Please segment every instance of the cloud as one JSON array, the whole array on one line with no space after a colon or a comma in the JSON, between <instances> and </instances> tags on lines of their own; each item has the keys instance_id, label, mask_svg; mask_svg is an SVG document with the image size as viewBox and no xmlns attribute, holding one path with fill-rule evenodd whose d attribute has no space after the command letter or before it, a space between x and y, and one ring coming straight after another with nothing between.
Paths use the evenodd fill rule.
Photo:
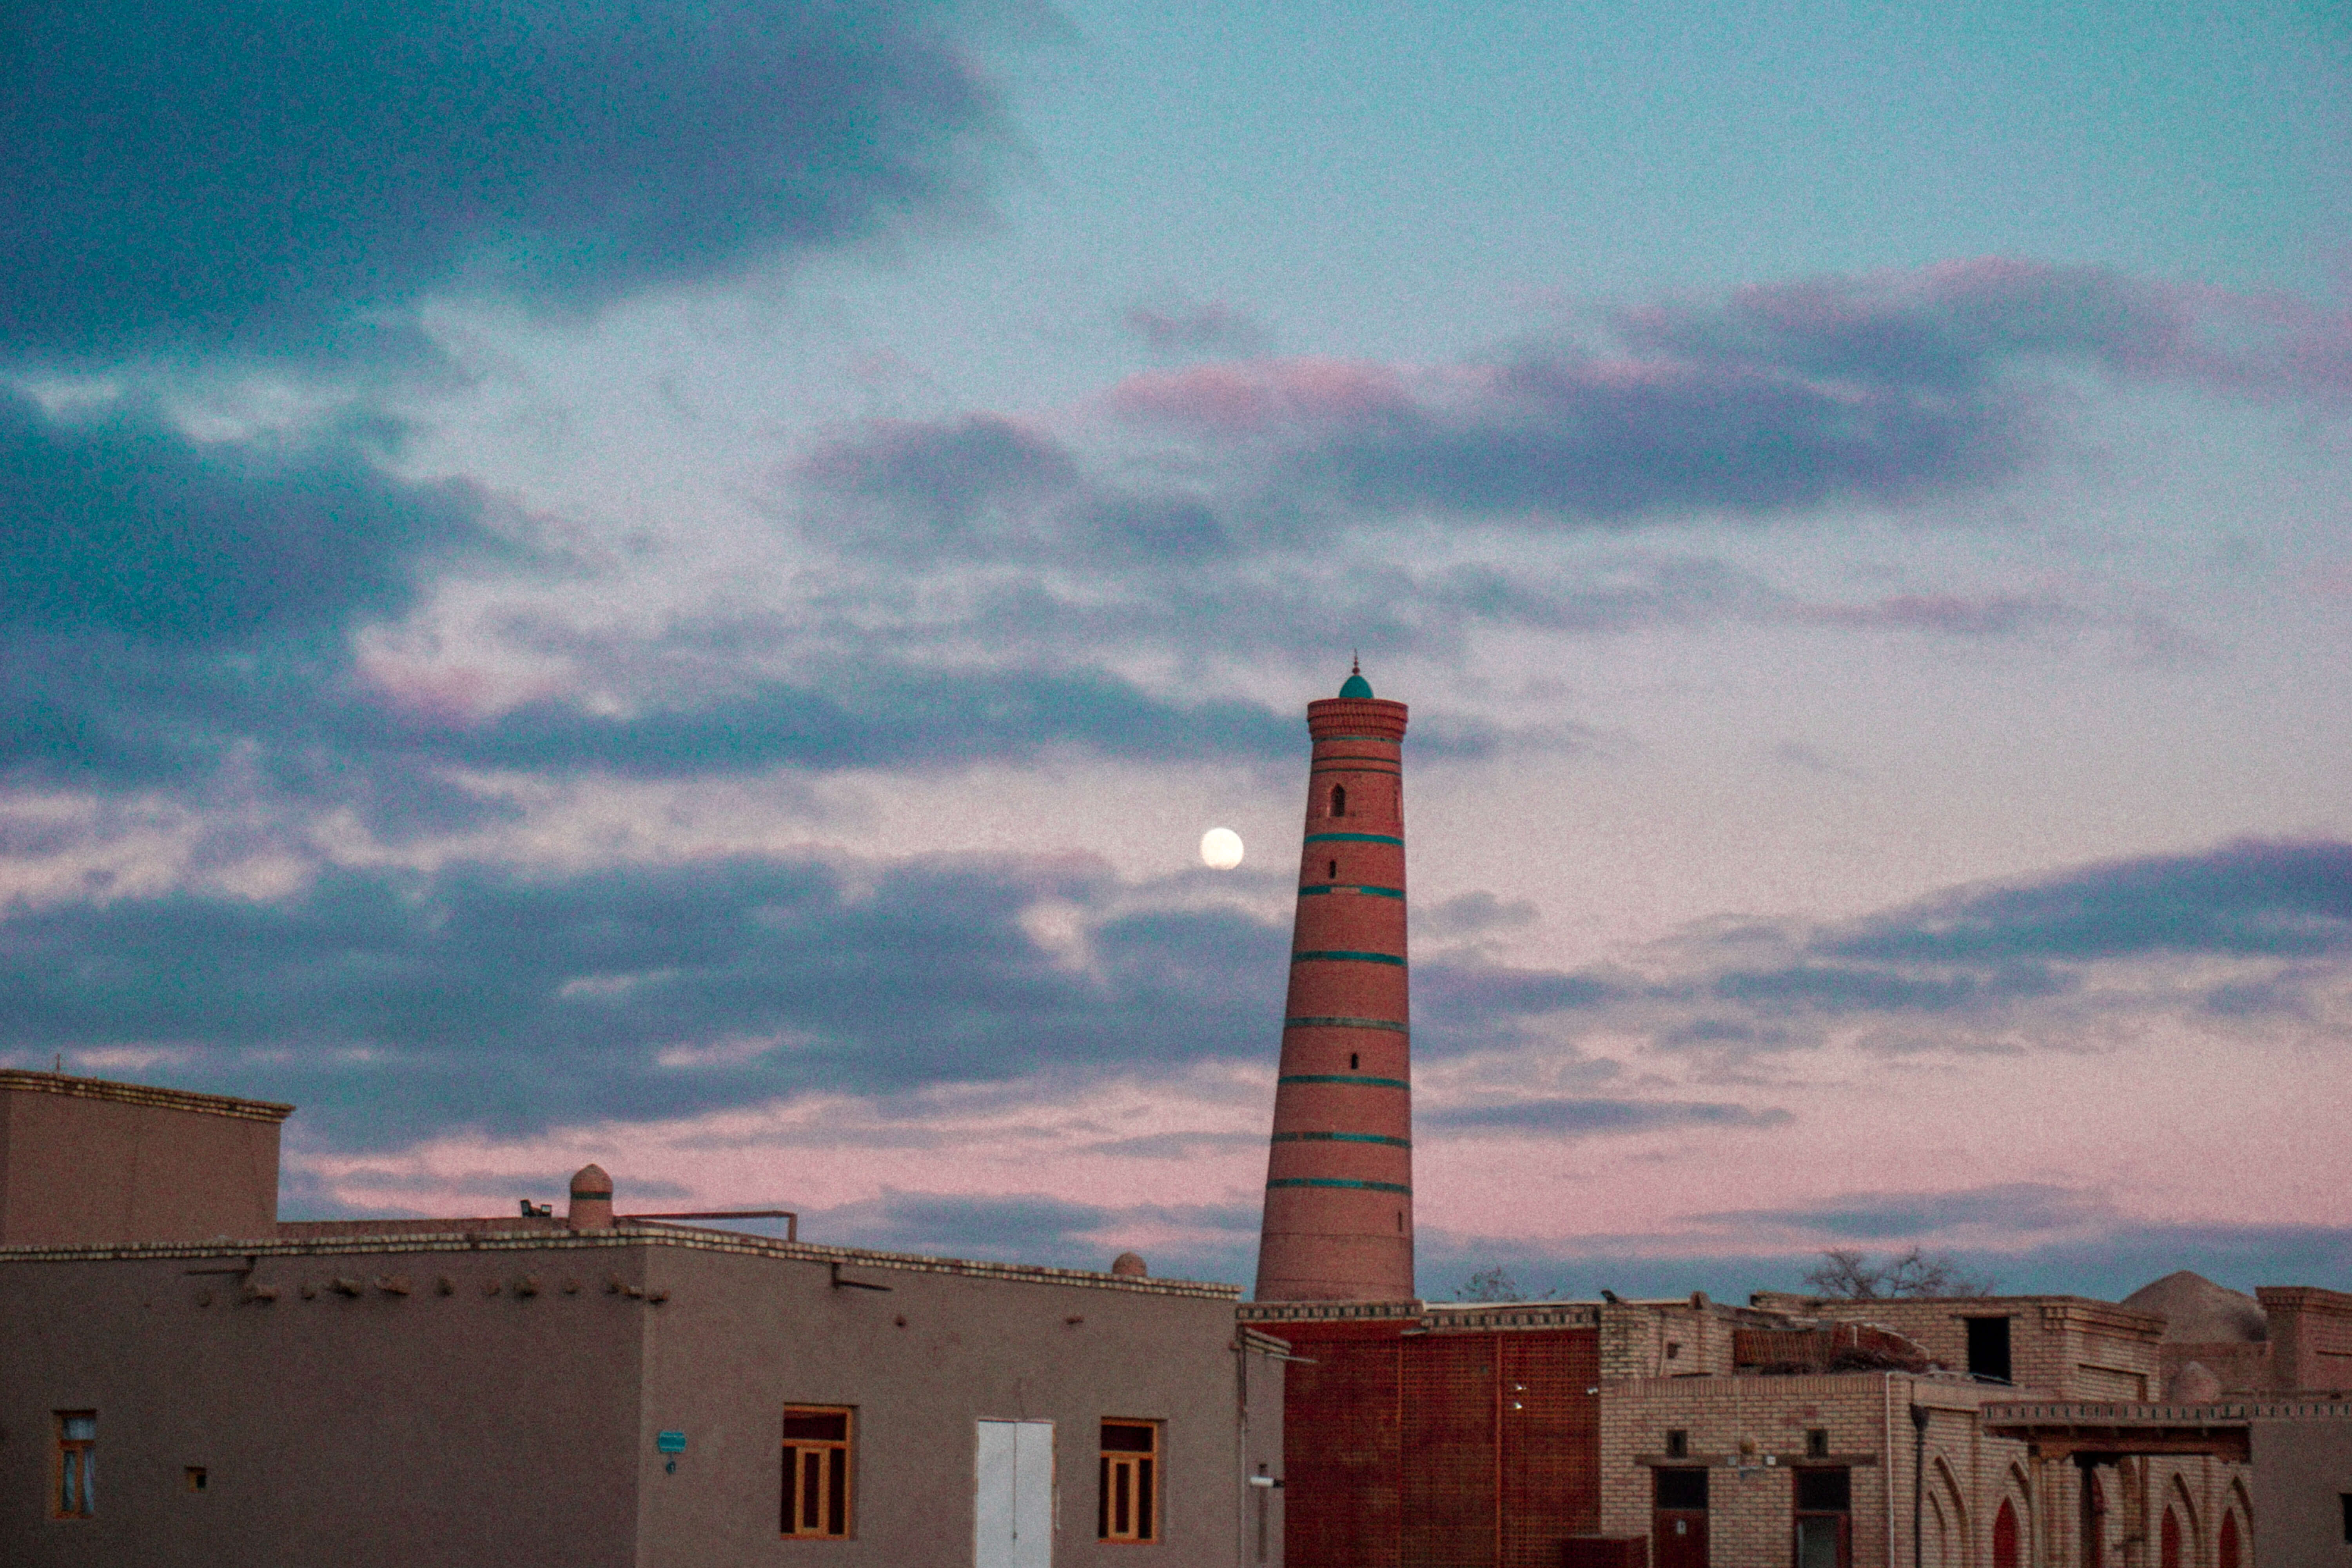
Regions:
<instances>
[{"instance_id":1,"label":"cloud","mask_svg":"<svg viewBox=\"0 0 2352 1568\"><path fill-rule=\"evenodd\" d=\"M415 598L418 568L429 556L486 544L480 496L467 485L404 483L384 472L357 431L334 431L289 443L197 442L151 405L131 402L79 420L50 418L30 401L0 387L0 637L104 635L180 647L216 647L330 630L403 613Z\"/></svg>"},{"instance_id":2,"label":"cloud","mask_svg":"<svg viewBox=\"0 0 2352 1568\"><path fill-rule=\"evenodd\" d=\"M2112 1223L2116 1210L2103 1199L2051 1184L2022 1183L1990 1185L1958 1191L1908 1194L1857 1194L1800 1208L1734 1211L1693 1216L1701 1223L1750 1229L1799 1232L1838 1242L1930 1243L1951 1233L1993 1231L2014 1236L2081 1229L2087 1226Z\"/></svg>"},{"instance_id":3,"label":"cloud","mask_svg":"<svg viewBox=\"0 0 2352 1568\"><path fill-rule=\"evenodd\" d=\"M925 554L980 542L991 533L1001 542L1046 505L1060 501L1081 487L1077 466L1071 455L1051 438L1003 416L979 414L936 425L902 421L878 421L855 437L825 445L802 465L800 473L813 488L865 506L866 515L889 524L874 541L884 548Z\"/></svg>"},{"instance_id":4,"label":"cloud","mask_svg":"<svg viewBox=\"0 0 2352 1568\"><path fill-rule=\"evenodd\" d=\"M2352 950L2352 845L2326 841L2268 841L2249 839L2199 854L2148 858L2095 865L2022 885L1969 889L1863 923L1815 943L1825 955L1864 960L1965 964L1998 969L2013 962L2074 961L2161 954L2284 958L2337 955Z\"/></svg>"},{"instance_id":5,"label":"cloud","mask_svg":"<svg viewBox=\"0 0 2352 1568\"><path fill-rule=\"evenodd\" d=\"M524 563L530 553L488 526L488 500L470 484L404 481L382 467L382 448L396 430L337 426L278 439L201 442L152 405L130 399L76 416L51 417L24 397L0 388L0 777L201 789L247 740L268 736L279 759L314 751L328 715L351 703L349 637L356 628L407 615L433 573L459 563ZM347 787L402 794L417 808L446 802L446 790L422 780L347 780Z\"/></svg>"},{"instance_id":6,"label":"cloud","mask_svg":"<svg viewBox=\"0 0 2352 1568\"><path fill-rule=\"evenodd\" d=\"M1718 307L1647 306L1617 311L1614 323L1629 344L1725 366L1761 366L1862 384L1976 387L2013 363L2092 366L2120 382L2183 383L2221 394L2330 400L2352 391L2352 312L2282 292L2249 293L2132 278L2105 268L2056 266L1991 256L1858 276L1829 276L1738 289Z\"/></svg>"},{"instance_id":7,"label":"cloud","mask_svg":"<svg viewBox=\"0 0 2352 1568\"><path fill-rule=\"evenodd\" d=\"M1518 928L1533 923L1538 915L1535 905L1526 900L1501 900L1490 892L1481 891L1459 895L1450 900L1416 904L1411 912L1415 932L1436 938L1474 936L1491 931Z\"/></svg>"},{"instance_id":8,"label":"cloud","mask_svg":"<svg viewBox=\"0 0 2352 1568\"><path fill-rule=\"evenodd\" d=\"M1435 1131L1524 1133L1562 1138L1645 1132L1680 1127L1752 1128L1783 1125L1794 1120L1790 1112L1780 1108L1755 1109L1734 1103L1604 1100L1541 1096L1476 1105L1442 1107L1420 1111L1418 1121L1423 1129Z\"/></svg>"},{"instance_id":9,"label":"cloud","mask_svg":"<svg viewBox=\"0 0 2352 1568\"><path fill-rule=\"evenodd\" d=\"M436 0L421 5L370 0L295 9L248 0L206 5L40 0L11 8L0 58L0 344L20 355L78 361L251 348L383 347L365 322L431 291L488 290L587 308L635 290L723 276L772 257L859 238L971 201L981 146L1003 137L992 90L951 37L947 5L790 0L609 5L598 0Z\"/></svg>"},{"instance_id":10,"label":"cloud","mask_svg":"<svg viewBox=\"0 0 2352 1568\"><path fill-rule=\"evenodd\" d=\"M1703 926L1618 963L1571 970L1508 966L1458 954L1415 963L1415 1054L1434 1062L1490 1056L1538 1073L1613 1071L1627 1043L1742 1082L1758 1060L1839 1044L1874 1055L2078 1049L2113 1026L2166 1021L2196 1034L2329 1025L2352 1000L2352 847L2330 841L2239 841L2200 853L2095 864L2021 881L1974 886L1859 919L1838 922L1752 921ZM1550 1128L1566 1132L1664 1124L1659 1119L1749 1115L1736 1106L1558 1097L1556 1081L1532 1098L1433 1112L1434 1125Z\"/></svg>"},{"instance_id":11,"label":"cloud","mask_svg":"<svg viewBox=\"0 0 2352 1568\"><path fill-rule=\"evenodd\" d=\"M450 865L433 874L329 869L299 893L269 901L186 891L17 910L0 919L0 1047L28 1060L106 1047L167 1046L189 1053L188 1074L213 1086L304 1103L307 1123L345 1142L408 1142L453 1126L519 1131L598 1118L648 1119L816 1090L865 1094L1073 1073L1121 1075L1198 1059L1258 1059L1280 1000L1282 932L1230 910L1120 909L1118 887L1089 868L935 858L873 868L749 856L683 865L541 876L482 864ZM1022 915L1047 896L1082 911L1092 963L1075 968L1030 935Z\"/></svg>"},{"instance_id":12,"label":"cloud","mask_svg":"<svg viewBox=\"0 0 2352 1568\"><path fill-rule=\"evenodd\" d=\"M1297 752L1297 725L1255 704L1228 700L1181 704L1153 696L1124 679L1098 670L925 670L884 663L863 670L836 666L826 679L804 683L764 682L692 708L658 707L620 717L596 712L573 698L526 703L477 727L384 729L373 739L426 761L540 773L609 772L628 776L673 777L727 773L786 765L825 771L866 767L923 767L1034 756L1050 746L1078 746L1100 755L1150 760L1289 757Z\"/></svg>"},{"instance_id":13,"label":"cloud","mask_svg":"<svg viewBox=\"0 0 2352 1568\"><path fill-rule=\"evenodd\" d=\"M1180 564L1226 553L1230 544L1223 518L1208 501L1181 493L1127 489L1083 471L1074 453L1062 443L1006 416L979 413L940 423L878 421L854 436L823 444L793 473L816 508L810 536L855 553L906 561L1016 560L1037 564Z\"/></svg>"},{"instance_id":14,"label":"cloud","mask_svg":"<svg viewBox=\"0 0 2352 1568\"><path fill-rule=\"evenodd\" d=\"M1269 340L1265 328L1245 311L1215 300L1204 302L1186 300L1160 309L1139 305L1126 313L1125 323L1130 331L1154 351L1166 354L1214 351L1246 354L1260 351Z\"/></svg>"},{"instance_id":15,"label":"cloud","mask_svg":"<svg viewBox=\"0 0 2352 1568\"><path fill-rule=\"evenodd\" d=\"M1319 516L1325 530L1406 512L1543 529L1623 529L1654 522L1766 519L1851 503L1886 507L1988 489L2022 471L2040 447L2041 368L2089 370L2125 384L2185 384L2226 395L2333 400L2352 394L2352 314L2292 299L2158 285L2108 272L1993 258L1919 269L1748 287L1714 304L1655 303L1599 312L1596 343L1569 339L1530 344L1492 362L1418 367L1314 358L1204 365L1134 376L1110 390L1105 405L1128 422L1203 443L1245 477L1250 506L1271 517Z\"/></svg>"},{"instance_id":16,"label":"cloud","mask_svg":"<svg viewBox=\"0 0 2352 1568\"><path fill-rule=\"evenodd\" d=\"M887 1190L877 1198L803 1215L803 1236L817 1234L852 1245L933 1255L1013 1260L1102 1270L1132 1241L1148 1248L1147 1262L1155 1276L1217 1280L1245 1279L1255 1244L1260 1215L1252 1205L1128 1205L1118 1207L1076 1203L1039 1194L978 1195Z\"/></svg>"},{"instance_id":17,"label":"cloud","mask_svg":"<svg viewBox=\"0 0 2352 1568\"><path fill-rule=\"evenodd\" d=\"M1932 1250L1950 1256L1965 1275L1993 1279L2000 1291L2022 1294L2075 1294L2113 1302L2182 1267L2242 1290L2259 1285L2313 1284L2337 1289L2352 1288L2352 1227L2310 1225L2144 1224L2108 1215L2085 1228L2057 1234L2022 1232L2014 1245L1935 1246ZM1423 1294L1443 1300L1475 1270L1500 1265L1526 1287L1591 1300L1603 1285L1629 1298L1667 1298L1703 1289L1718 1300L1738 1302L1759 1289L1803 1291L1803 1273L1822 1261L1817 1247L1759 1246L1750 1237L1730 1242L1719 1235L1663 1236L1632 1245L1624 1238L1584 1238L1549 1245L1517 1238L1479 1237L1423 1225L1417 1238L1419 1283ZM1894 1251L1908 1243L1892 1236L1832 1238L1828 1246L1859 1241Z\"/></svg>"},{"instance_id":18,"label":"cloud","mask_svg":"<svg viewBox=\"0 0 2352 1568\"><path fill-rule=\"evenodd\" d=\"M1792 606L1786 614L1798 623L1869 629L1905 630L1974 638L2006 637L2057 626L2074 625L2083 618L2078 609L2052 599L2008 594L1969 595L1948 594L1903 594L1864 605Z\"/></svg>"}]
</instances>

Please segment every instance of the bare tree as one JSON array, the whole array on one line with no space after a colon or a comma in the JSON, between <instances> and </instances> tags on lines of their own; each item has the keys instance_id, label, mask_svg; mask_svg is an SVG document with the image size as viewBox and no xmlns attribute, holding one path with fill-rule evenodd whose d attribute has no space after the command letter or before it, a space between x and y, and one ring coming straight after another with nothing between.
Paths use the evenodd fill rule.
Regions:
<instances>
[{"instance_id":1,"label":"bare tree","mask_svg":"<svg viewBox=\"0 0 2352 1568\"><path fill-rule=\"evenodd\" d=\"M1935 1298L1974 1298L1990 1295L1997 1281L1968 1277L1948 1255L1928 1255L1916 1247L1879 1263L1860 1250L1835 1248L1822 1251L1822 1263L1806 1273L1802 1279L1817 1296L1855 1300Z\"/></svg>"},{"instance_id":2,"label":"bare tree","mask_svg":"<svg viewBox=\"0 0 2352 1568\"><path fill-rule=\"evenodd\" d=\"M1488 1303L1522 1301L1528 1299L1517 1281L1499 1264L1484 1270L1474 1272L1465 1283L1455 1290L1454 1299L1458 1301Z\"/></svg>"}]
</instances>

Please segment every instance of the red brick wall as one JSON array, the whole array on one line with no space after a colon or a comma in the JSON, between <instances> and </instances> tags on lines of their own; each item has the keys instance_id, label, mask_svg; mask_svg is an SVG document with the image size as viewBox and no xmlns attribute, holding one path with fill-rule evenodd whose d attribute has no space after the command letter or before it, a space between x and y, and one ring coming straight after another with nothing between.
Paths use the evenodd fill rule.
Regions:
<instances>
[{"instance_id":1,"label":"red brick wall","mask_svg":"<svg viewBox=\"0 0 2352 1568\"><path fill-rule=\"evenodd\" d=\"M1303 1361L1287 1365L1285 1399L1286 1560L1290 1568L1399 1568L1400 1559L1402 1426L1399 1408L1402 1324L1284 1324L1283 1336Z\"/></svg>"},{"instance_id":2,"label":"red brick wall","mask_svg":"<svg viewBox=\"0 0 2352 1568\"><path fill-rule=\"evenodd\" d=\"M1297 1354L1316 1363L1289 1366L1285 1416L1288 1564L1306 1568L1554 1568L1566 1538L1599 1527L1599 1447L1597 1330L1585 1329L1403 1333L1406 1323L1283 1323L1280 1330Z\"/></svg>"},{"instance_id":3,"label":"red brick wall","mask_svg":"<svg viewBox=\"0 0 2352 1568\"><path fill-rule=\"evenodd\" d=\"M1503 1536L1501 1568L1553 1568L1560 1560L1559 1539L1598 1530L1600 1518L1598 1399L1587 1392L1598 1384L1598 1331L1580 1331L1496 1335L1501 1359Z\"/></svg>"}]
</instances>

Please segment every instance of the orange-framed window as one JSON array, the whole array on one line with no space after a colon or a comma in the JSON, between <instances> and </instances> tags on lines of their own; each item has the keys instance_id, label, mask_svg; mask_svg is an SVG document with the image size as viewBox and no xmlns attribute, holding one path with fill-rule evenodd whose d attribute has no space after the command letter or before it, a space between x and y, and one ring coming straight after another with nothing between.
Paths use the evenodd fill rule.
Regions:
<instances>
[{"instance_id":1,"label":"orange-framed window","mask_svg":"<svg viewBox=\"0 0 2352 1568\"><path fill-rule=\"evenodd\" d=\"M57 1412L58 1435L54 1518L91 1518L95 1512L95 1483L94 1468L97 1419L94 1410Z\"/></svg>"},{"instance_id":2,"label":"orange-framed window","mask_svg":"<svg viewBox=\"0 0 2352 1568\"><path fill-rule=\"evenodd\" d=\"M797 1405L785 1408L782 1420L781 1534L788 1539L848 1539L852 1533L852 1463L856 1413L853 1407Z\"/></svg>"},{"instance_id":3,"label":"orange-framed window","mask_svg":"<svg viewBox=\"0 0 2352 1568\"><path fill-rule=\"evenodd\" d=\"M1148 1543L1160 1539L1160 1426L1155 1421L1107 1419L1101 1423L1097 1538L1108 1542Z\"/></svg>"}]
</instances>

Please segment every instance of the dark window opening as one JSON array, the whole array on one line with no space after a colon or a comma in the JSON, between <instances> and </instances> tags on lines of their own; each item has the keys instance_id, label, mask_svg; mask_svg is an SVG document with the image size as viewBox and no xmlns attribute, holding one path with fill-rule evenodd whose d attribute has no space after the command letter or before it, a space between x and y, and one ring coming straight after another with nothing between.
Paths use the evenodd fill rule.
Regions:
<instances>
[{"instance_id":1,"label":"dark window opening","mask_svg":"<svg viewBox=\"0 0 2352 1568\"><path fill-rule=\"evenodd\" d=\"M1670 1360L1678 1359L1680 1347L1678 1342L1668 1342L1664 1349L1664 1357Z\"/></svg>"},{"instance_id":2,"label":"dark window opening","mask_svg":"<svg viewBox=\"0 0 2352 1568\"><path fill-rule=\"evenodd\" d=\"M1708 1505L1708 1471L1698 1468L1660 1468L1654 1470L1654 1507L1662 1510L1705 1510Z\"/></svg>"},{"instance_id":3,"label":"dark window opening","mask_svg":"<svg viewBox=\"0 0 2352 1568\"><path fill-rule=\"evenodd\" d=\"M2006 1317L1966 1319L1969 1373L1981 1380L2007 1384L2011 1382L2011 1320Z\"/></svg>"},{"instance_id":4,"label":"dark window opening","mask_svg":"<svg viewBox=\"0 0 2352 1568\"><path fill-rule=\"evenodd\" d=\"M1349 1053L1349 1065L1351 1069L1359 1068L1360 1064L1359 1053Z\"/></svg>"},{"instance_id":5,"label":"dark window opening","mask_svg":"<svg viewBox=\"0 0 2352 1568\"><path fill-rule=\"evenodd\" d=\"M1328 862L1327 879L1331 880L1336 880L1338 870L1336 858Z\"/></svg>"},{"instance_id":6,"label":"dark window opening","mask_svg":"<svg viewBox=\"0 0 2352 1568\"><path fill-rule=\"evenodd\" d=\"M1795 1568L1850 1568L1853 1563L1850 1471L1841 1468L1798 1469L1794 1474L1793 1550Z\"/></svg>"},{"instance_id":7,"label":"dark window opening","mask_svg":"<svg viewBox=\"0 0 2352 1568\"><path fill-rule=\"evenodd\" d=\"M1806 1436L1806 1453L1809 1458L1824 1458L1829 1454L1829 1435L1826 1429L1808 1429Z\"/></svg>"},{"instance_id":8,"label":"dark window opening","mask_svg":"<svg viewBox=\"0 0 2352 1568\"><path fill-rule=\"evenodd\" d=\"M1344 817L1347 814L1347 793L1344 785L1333 785L1330 794L1330 816L1334 817Z\"/></svg>"},{"instance_id":9,"label":"dark window opening","mask_svg":"<svg viewBox=\"0 0 2352 1568\"><path fill-rule=\"evenodd\" d=\"M1404 1229L1404 1222L1402 1211L1397 1211L1396 1217L1397 1229L1401 1234Z\"/></svg>"},{"instance_id":10,"label":"dark window opening","mask_svg":"<svg viewBox=\"0 0 2352 1568\"><path fill-rule=\"evenodd\" d=\"M2339 1494L2343 1518L2343 1539L2347 1543L2352 1543L2352 1493Z\"/></svg>"},{"instance_id":11,"label":"dark window opening","mask_svg":"<svg viewBox=\"0 0 2352 1568\"><path fill-rule=\"evenodd\" d=\"M208 1477L206 1468L203 1467L187 1467L184 1471L185 1489L192 1492L202 1492L208 1489Z\"/></svg>"},{"instance_id":12,"label":"dark window opening","mask_svg":"<svg viewBox=\"0 0 2352 1568\"><path fill-rule=\"evenodd\" d=\"M1801 1512L1845 1512L1851 1510L1850 1471L1845 1468L1798 1469L1795 1473L1795 1509Z\"/></svg>"},{"instance_id":13,"label":"dark window opening","mask_svg":"<svg viewBox=\"0 0 2352 1568\"><path fill-rule=\"evenodd\" d=\"M1675 1429L1665 1432L1664 1451L1667 1456L1673 1458L1684 1458L1688 1456L1688 1436L1686 1430Z\"/></svg>"},{"instance_id":14,"label":"dark window opening","mask_svg":"<svg viewBox=\"0 0 2352 1568\"><path fill-rule=\"evenodd\" d=\"M847 1408L789 1407L783 1415L780 1532L789 1538L845 1538L850 1535L850 1458L852 1412Z\"/></svg>"}]
</instances>

